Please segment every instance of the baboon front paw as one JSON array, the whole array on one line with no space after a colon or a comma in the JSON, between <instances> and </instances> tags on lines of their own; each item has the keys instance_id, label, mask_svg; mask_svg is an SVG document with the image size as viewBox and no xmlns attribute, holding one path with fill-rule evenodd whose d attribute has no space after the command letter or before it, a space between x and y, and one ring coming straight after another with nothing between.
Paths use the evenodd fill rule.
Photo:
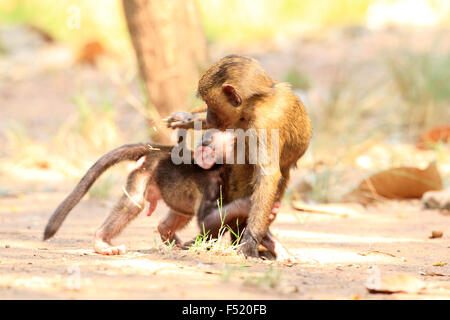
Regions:
<instances>
[{"instance_id":1,"label":"baboon front paw","mask_svg":"<svg viewBox=\"0 0 450 320\"><path fill-rule=\"evenodd\" d=\"M258 244L255 238L248 234L244 234L243 236L242 243L240 247L239 252L245 256L247 258L251 257L252 258L258 258L259 256L258 248Z\"/></svg>"},{"instance_id":2,"label":"baboon front paw","mask_svg":"<svg viewBox=\"0 0 450 320\"><path fill-rule=\"evenodd\" d=\"M124 254L126 253L126 249L125 245L114 246L102 240L95 240L94 249L97 253L105 255L117 255Z\"/></svg>"},{"instance_id":3,"label":"baboon front paw","mask_svg":"<svg viewBox=\"0 0 450 320\"><path fill-rule=\"evenodd\" d=\"M167 127L170 128L174 129L179 128L183 128L188 129L193 127L193 122L194 122L196 118L193 114L186 112L175 112L165 119L163 120L167 123Z\"/></svg>"},{"instance_id":4,"label":"baboon front paw","mask_svg":"<svg viewBox=\"0 0 450 320\"><path fill-rule=\"evenodd\" d=\"M263 260L268 260L275 261L277 257L273 252L266 250L262 250L264 251L259 251L259 258Z\"/></svg>"},{"instance_id":5,"label":"baboon front paw","mask_svg":"<svg viewBox=\"0 0 450 320\"><path fill-rule=\"evenodd\" d=\"M182 248L184 249L188 249L195 243L195 239L194 239L187 241L183 243Z\"/></svg>"}]
</instances>

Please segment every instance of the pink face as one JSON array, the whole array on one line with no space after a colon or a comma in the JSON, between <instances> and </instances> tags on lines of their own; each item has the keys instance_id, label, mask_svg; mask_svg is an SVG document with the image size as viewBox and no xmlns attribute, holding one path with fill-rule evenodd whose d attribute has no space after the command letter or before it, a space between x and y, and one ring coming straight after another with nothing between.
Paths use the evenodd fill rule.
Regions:
<instances>
[{"instance_id":1,"label":"pink face","mask_svg":"<svg viewBox=\"0 0 450 320\"><path fill-rule=\"evenodd\" d=\"M211 137L211 143L205 146L198 146L194 152L194 158L198 166L206 170L210 169L220 159L225 160L227 154L231 152L234 147L235 137L232 133L228 132L215 132Z\"/></svg>"}]
</instances>

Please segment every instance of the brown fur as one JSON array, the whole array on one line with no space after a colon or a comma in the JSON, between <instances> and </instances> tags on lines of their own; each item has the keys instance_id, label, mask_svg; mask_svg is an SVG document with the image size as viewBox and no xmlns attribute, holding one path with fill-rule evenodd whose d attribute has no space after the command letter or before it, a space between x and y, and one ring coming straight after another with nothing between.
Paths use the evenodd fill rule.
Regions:
<instances>
[{"instance_id":1,"label":"brown fur","mask_svg":"<svg viewBox=\"0 0 450 320\"><path fill-rule=\"evenodd\" d=\"M131 161L136 161L149 152L149 145L140 142L139 144L125 145L115 149L109 152L103 156L91 167L80 181L76 187L71 193L57 208L47 224L44 234L44 240L51 238L58 230L69 213L87 192L95 181L99 178L101 174L109 168L120 162L128 160ZM158 146L164 150L159 152L160 155L165 151L166 153L171 150L163 146Z\"/></svg>"},{"instance_id":2,"label":"brown fur","mask_svg":"<svg viewBox=\"0 0 450 320\"><path fill-rule=\"evenodd\" d=\"M60 204L49 220L44 233L44 240L51 238L58 230L69 213L82 198L102 173L115 164L127 160L136 161L140 158L145 156L145 161L130 173L127 180L126 192L119 201L108 218L98 232L102 234L104 239L109 241L121 231L127 223L133 219L143 209L146 200L155 203L162 198L175 212L194 216L196 204L207 201L216 201L219 196L219 186L223 184L224 176L226 171L224 166L217 165L210 170L205 170L193 164L186 164L176 165L172 163L170 155L171 146L152 145L153 151L146 143L131 145L124 145L102 156L88 171L68 197Z\"/></svg>"},{"instance_id":3,"label":"brown fur","mask_svg":"<svg viewBox=\"0 0 450 320\"><path fill-rule=\"evenodd\" d=\"M115 236L142 210L145 200L156 201L161 197L167 202L174 201L187 201L179 207L175 204L168 216L160 225L161 236L169 241L176 240L175 232L186 224L194 214L192 207L199 214L199 222L205 222L211 213L216 215L215 201L217 197L218 187L217 181L224 184L224 204L230 204L230 210L243 213L238 204L233 207L233 201L240 199L250 199L251 203L247 229L244 231L242 251L246 256L258 256L257 245L269 234L270 214L274 202L282 198L288 182L290 170L307 149L311 135L310 121L300 100L291 91L289 85L272 81L255 60L239 56L227 56L209 68L199 80L198 93L207 104L206 119L200 114L193 120L201 120L209 127L223 129L228 128L239 129L279 129L279 168L270 175L263 175L264 164L240 164L219 166L225 173L208 173L198 168L198 174L188 175L189 169L185 167L178 171L173 163L161 161L162 157L154 153L145 152L141 155L148 155L144 164L132 172L129 176L126 190L129 194L123 196L101 228L96 233L96 245L102 253L109 254L121 253L121 249L111 245L110 240ZM99 175L111 165L91 168L71 195L61 204L49 222L44 238L51 237L59 227L66 215L81 198ZM167 173L177 173L166 179L157 180L161 162L169 165ZM176 127L192 128L193 121L185 122L168 118L169 126ZM176 190L196 190L190 195L178 194ZM211 191L216 196L204 196ZM170 196L164 197L166 189ZM270 140L267 148L270 155Z\"/></svg>"},{"instance_id":4,"label":"brown fur","mask_svg":"<svg viewBox=\"0 0 450 320\"><path fill-rule=\"evenodd\" d=\"M192 120L184 123L180 121L172 122L169 117L169 126L173 128L192 128L194 120L200 120L205 123L207 128L230 129L266 129L269 134L271 129L279 129L279 168L271 175L263 175L264 166L261 162L254 165L233 165L230 175L230 187L229 194L232 199L238 195L246 194L249 189L251 193L251 207L249 216L248 227L243 236L243 245L240 250L247 256L257 256L257 245L268 231L269 217L273 203L284 195L289 178L289 171L297 162L307 149L312 133L310 122L303 105L299 98L292 92L288 84L275 82L264 71L255 59L235 55L231 55L222 59L210 67L202 76L198 85L198 94L206 103L206 120L199 114ZM268 155L271 150L270 141L268 141ZM204 111L203 108L196 111Z\"/></svg>"},{"instance_id":5,"label":"brown fur","mask_svg":"<svg viewBox=\"0 0 450 320\"><path fill-rule=\"evenodd\" d=\"M230 199L227 190L229 167L224 165L216 165L210 170L204 170L195 164L188 164L174 165L170 157L171 146L153 146L154 150L149 149L148 145L144 144L122 146L104 155L91 167L72 192L57 208L47 224L44 234L44 240L51 238L60 227L70 211L81 199L100 175L110 167L117 163L127 160L137 160L145 155L145 160L129 174L126 187L126 192L120 199L104 223L95 233L94 246L96 252L103 254L120 254L125 252L125 248L121 246L113 246L110 241L121 232L143 209L146 201L150 201L150 211L155 210L157 201L162 199L171 209L166 218L161 221L158 227L162 240L168 243L175 241L176 246L183 246L182 242L176 235L176 231L182 228L197 214L199 226L204 228L211 236L216 237L222 224L218 213L217 204L221 190L220 186L225 186L222 190L224 209L231 214L224 222L234 227L234 232L238 233L244 226L248 215L249 199L241 199L234 203L225 199ZM276 256L274 239L268 233L266 246L272 254ZM235 225L238 218L242 226Z\"/></svg>"}]
</instances>

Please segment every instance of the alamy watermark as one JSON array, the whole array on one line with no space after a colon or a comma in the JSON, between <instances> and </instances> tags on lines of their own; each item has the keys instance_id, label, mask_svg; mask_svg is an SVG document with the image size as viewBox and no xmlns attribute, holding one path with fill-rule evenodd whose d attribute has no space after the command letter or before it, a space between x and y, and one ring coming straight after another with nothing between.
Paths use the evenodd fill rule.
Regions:
<instances>
[{"instance_id":1,"label":"alamy watermark","mask_svg":"<svg viewBox=\"0 0 450 320\"><path fill-rule=\"evenodd\" d=\"M66 12L68 15L66 22L66 25L68 29L72 30L81 28L81 10L79 6L75 5L69 5L71 6L67 7Z\"/></svg>"}]
</instances>

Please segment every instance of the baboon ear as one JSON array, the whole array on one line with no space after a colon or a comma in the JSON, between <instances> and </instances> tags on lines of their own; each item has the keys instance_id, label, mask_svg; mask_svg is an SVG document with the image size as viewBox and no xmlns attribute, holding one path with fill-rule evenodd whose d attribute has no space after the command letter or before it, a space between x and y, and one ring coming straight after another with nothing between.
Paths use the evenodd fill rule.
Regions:
<instances>
[{"instance_id":1,"label":"baboon ear","mask_svg":"<svg viewBox=\"0 0 450 320\"><path fill-rule=\"evenodd\" d=\"M228 98L228 99L233 106L236 107L240 106L242 103L242 99L238 92L237 91L232 85L228 84L223 84L222 87L222 89L225 94Z\"/></svg>"}]
</instances>

